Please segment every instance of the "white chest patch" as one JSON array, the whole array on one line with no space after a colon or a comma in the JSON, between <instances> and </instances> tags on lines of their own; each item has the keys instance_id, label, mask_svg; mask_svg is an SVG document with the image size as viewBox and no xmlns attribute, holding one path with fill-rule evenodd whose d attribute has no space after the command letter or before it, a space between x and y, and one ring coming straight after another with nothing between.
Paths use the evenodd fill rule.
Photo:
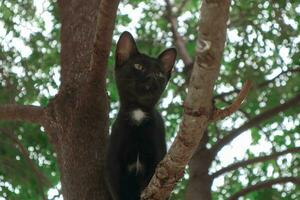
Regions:
<instances>
[{"instance_id":1,"label":"white chest patch","mask_svg":"<svg viewBox=\"0 0 300 200\"><path fill-rule=\"evenodd\" d=\"M131 118L134 123L138 125L147 117L147 114L140 109L136 109L132 111L131 114Z\"/></svg>"}]
</instances>

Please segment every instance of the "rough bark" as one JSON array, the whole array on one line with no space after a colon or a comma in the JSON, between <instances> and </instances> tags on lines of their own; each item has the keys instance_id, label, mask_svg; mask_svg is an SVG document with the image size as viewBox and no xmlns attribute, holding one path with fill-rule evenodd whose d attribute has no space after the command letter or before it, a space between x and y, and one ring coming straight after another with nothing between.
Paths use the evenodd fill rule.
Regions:
<instances>
[{"instance_id":1,"label":"rough bark","mask_svg":"<svg viewBox=\"0 0 300 200\"><path fill-rule=\"evenodd\" d=\"M223 52L226 35L226 25L228 18L230 0L218 1L207 1L202 2L201 13L201 19L199 23L199 33L197 42L196 57L190 82L187 97L184 103L184 112L183 117L178 134L168 153L158 166L155 173L148 186L142 194L142 199L166 199L169 195L178 179L182 177L184 168L192 156L198 145L202 137L212 113L212 100L214 83L219 73L220 64Z\"/></svg>"},{"instance_id":2,"label":"rough bark","mask_svg":"<svg viewBox=\"0 0 300 200\"><path fill-rule=\"evenodd\" d=\"M59 0L60 15L62 24L61 31L61 84L59 92L48 106L46 115L48 123L45 129L49 134L51 140L54 144L58 158L58 162L61 174L62 192L65 200L86 199L101 200L109 198L104 181L103 167L105 154L105 148L108 131L108 102L105 83L107 62L111 45L112 35L117 8L119 1L97 0L92 0L88 2L81 0Z\"/></svg>"}]
</instances>

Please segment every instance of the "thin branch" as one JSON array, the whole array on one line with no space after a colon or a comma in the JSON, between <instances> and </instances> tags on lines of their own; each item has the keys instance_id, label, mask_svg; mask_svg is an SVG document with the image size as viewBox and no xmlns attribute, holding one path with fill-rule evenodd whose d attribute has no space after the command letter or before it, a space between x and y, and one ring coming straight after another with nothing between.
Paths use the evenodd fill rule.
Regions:
<instances>
[{"instance_id":1,"label":"thin branch","mask_svg":"<svg viewBox=\"0 0 300 200\"><path fill-rule=\"evenodd\" d=\"M13 120L29 122L33 123L37 123L41 125L45 122L45 117L44 108L37 106L25 105L9 104L7 105L0 105L0 120Z\"/></svg>"},{"instance_id":2,"label":"thin branch","mask_svg":"<svg viewBox=\"0 0 300 200\"><path fill-rule=\"evenodd\" d=\"M229 143L235 138L245 131L255 126L256 126L262 122L267 120L273 117L277 114L284 111L288 110L290 108L294 107L299 104L300 104L300 94L297 94L296 96L282 104L277 106L262 113L244 123L243 125L238 128L231 131L214 145L211 149L212 153L212 155L216 155L223 147Z\"/></svg>"},{"instance_id":3,"label":"thin branch","mask_svg":"<svg viewBox=\"0 0 300 200\"><path fill-rule=\"evenodd\" d=\"M262 156L247 160L242 161L235 163L232 164L219 170L211 175L212 178L215 178L221 175L230 171L235 170L241 167L244 167L248 165L260 162L264 162L270 160L276 159L281 156L290 153L295 153L300 152L300 147L294 147L296 148L292 148L285 150L281 152L275 152L271 154L266 156Z\"/></svg>"},{"instance_id":4,"label":"thin branch","mask_svg":"<svg viewBox=\"0 0 300 200\"><path fill-rule=\"evenodd\" d=\"M296 177L281 177L279 178L278 178L261 182L258 183L254 185L247 187L236 193L229 198L229 200L236 200L240 197L252 192L255 191L265 188L269 188L276 184L282 184L286 183L291 182L298 185L300 184L300 178Z\"/></svg>"},{"instance_id":5,"label":"thin branch","mask_svg":"<svg viewBox=\"0 0 300 200\"><path fill-rule=\"evenodd\" d=\"M237 110L240 112L249 120L251 117L247 112L240 108ZM230 105L230 101L225 99L224 97L220 97L219 101L220 101L228 105ZM251 91L251 88L250 89ZM214 99L215 101L215 98Z\"/></svg>"},{"instance_id":6,"label":"thin branch","mask_svg":"<svg viewBox=\"0 0 300 200\"><path fill-rule=\"evenodd\" d=\"M168 22L169 22L171 26L171 30L173 34L173 38L180 57L185 65L186 66L190 66L193 64L193 60L190 56L186 48L184 39L182 37L178 31L177 22L178 24L177 19L173 14L172 10L172 6L169 0L165 0L166 4L166 18Z\"/></svg>"},{"instance_id":7,"label":"thin branch","mask_svg":"<svg viewBox=\"0 0 300 200\"><path fill-rule=\"evenodd\" d=\"M112 42L112 36L115 25L115 22L117 10L119 4L119 0L101 0L100 6L97 18L96 30L94 39L93 44L93 49L90 61L90 70L94 76L99 80L99 72L101 75L101 77L105 77L106 73L106 68L108 60L110 50ZM105 78L101 81L105 82Z\"/></svg>"},{"instance_id":8,"label":"thin branch","mask_svg":"<svg viewBox=\"0 0 300 200\"><path fill-rule=\"evenodd\" d=\"M212 119L212 121L216 121L224 118L230 115L235 112L240 108L241 104L246 97L250 89L251 85L250 81L246 81L246 82L240 92L236 99L231 105L226 108L221 110L217 109L213 112Z\"/></svg>"},{"instance_id":9,"label":"thin branch","mask_svg":"<svg viewBox=\"0 0 300 200\"><path fill-rule=\"evenodd\" d=\"M298 73L300 72L300 68L298 67L299 68L288 69L290 70L283 71L273 78L269 80L264 81L260 83L256 86L255 86L251 89L258 89L263 88L267 86L271 83L275 81L275 80L288 73ZM215 98L224 98L226 96L234 94L240 92L240 90L238 89L234 89L234 90L227 92L222 93L218 95L215 95Z\"/></svg>"}]
</instances>

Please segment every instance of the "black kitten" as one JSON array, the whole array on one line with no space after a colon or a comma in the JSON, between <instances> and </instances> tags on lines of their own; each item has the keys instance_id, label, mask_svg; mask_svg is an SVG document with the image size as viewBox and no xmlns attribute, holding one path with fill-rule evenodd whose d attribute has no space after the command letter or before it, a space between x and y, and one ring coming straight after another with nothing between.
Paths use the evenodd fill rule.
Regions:
<instances>
[{"instance_id":1,"label":"black kitten","mask_svg":"<svg viewBox=\"0 0 300 200\"><path fill-rule=\"evenodd\" d=\"M176 50L173 48L168 49L161 53L158 58L152 58L146 55L139 53L132 35L128 32L123 32L117 44L115 73L118 91L120 98L120 109L117 117L112 127L112 131L108 148L106 164L107 178L109 187L113 200L138 200L142 191L148 184L155 171L156 166L162 159L166 153L165 132L163 119L155 107L168 82L176 57Z\"/></svg>"}]
</instances>

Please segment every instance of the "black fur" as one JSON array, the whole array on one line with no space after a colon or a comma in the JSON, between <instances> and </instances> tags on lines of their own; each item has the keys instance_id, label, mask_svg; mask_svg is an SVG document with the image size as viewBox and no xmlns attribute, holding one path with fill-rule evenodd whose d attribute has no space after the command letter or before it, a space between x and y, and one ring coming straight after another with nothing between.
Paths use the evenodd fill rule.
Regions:
<instances>
[{"instance_id":1,"label":"black fur","mask_svg":"<svg viewBox=\"0 0 300 200\"><path fill-rule=\"evenodd\" d=\"M155 108L155 105L158 101L169 79L171 71L175 61L176 53L176 49L167 49L157 58L152 58L138 52L134 39L128 32L124 32L121 36L118 42L116 52L116 64L115 71L117 86L120 98L120 109L116 119L113 125L107 153L106 165L107 181L113 200L138 200L141 192L147 185L154 173L156 166L166 153L166 149L164 123L161 116ZM137 109L143 112L147 115L142 121L138 122L132 119L132 112ZM137 159L142 166L141 170L137 170Z\"/></svg>"}]
</instances>

